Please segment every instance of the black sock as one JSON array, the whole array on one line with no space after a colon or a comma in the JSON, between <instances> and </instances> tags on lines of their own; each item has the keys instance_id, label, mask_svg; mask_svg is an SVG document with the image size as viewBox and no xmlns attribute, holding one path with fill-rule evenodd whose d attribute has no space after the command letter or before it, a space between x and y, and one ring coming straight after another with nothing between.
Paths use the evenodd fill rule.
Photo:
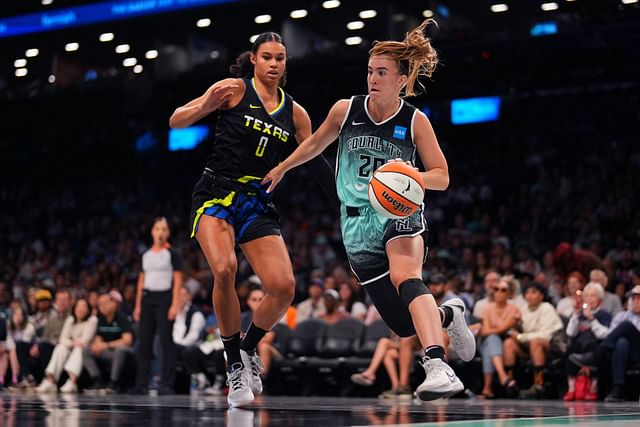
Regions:
<instances>
[{"instance_id":1,"label":"black sock","mask_svg":"<svg viewBox=\"0 0 640 427\"><path fill-rule=\"evenodd\" d=\"M439 307L439 311L441 316L442 326L444 328L448 327L452 321L454 313L452 308L448 306L442 306L444 307Z\"/></svg>"},{"instance_id":2,"label":"black sock","mask_svg":"<svg viewBox=\"0 0 640 427\"><path fill-rule=\"evenodd\" d=\"M440 346L434 345L435 346L430 346L425 349L424 352L425 356L426 356L430 359L438 358L444 361L445 357L445 355L444 348Z\"/></svg>"},{"instance_id":3,"label":"black sock","mask_svg":"<svg viewBox=\"0 0 640 427\"><path fill-rule=\"evenodd\" d=\"M240 349L245 350L250 356L254 355L258 343L265 335L269 331L266 331L258 327L252 322L249 326L245 335L240 344Z\"/></svg>"},{"instance_id":4,"label":"black sock","mask_svg":"<svg viewBox=\"0 0 640 427\"><path fill-rule=\"evenodd\" d=\"M242 360L240 354L240 332L228 337L221 336L227 358L227 365L229 370L233 365L239 363L242 367Z\"/></svg>"}]
</instances>

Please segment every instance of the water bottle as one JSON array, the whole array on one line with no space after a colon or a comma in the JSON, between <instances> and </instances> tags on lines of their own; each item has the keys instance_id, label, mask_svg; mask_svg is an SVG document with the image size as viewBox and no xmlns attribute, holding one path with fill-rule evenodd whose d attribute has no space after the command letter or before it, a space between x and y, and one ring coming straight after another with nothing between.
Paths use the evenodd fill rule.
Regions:
<instances>
[{"instance_id":1,"label":"water bottle","mask_svg":"<svg viewBox=\"0 0 640 427\"><path fill-rule=\"evenodd\" d=\"M190 394L191 396L195 396L199 395L200 390L199 389L199 383L197 374L193 373L190 376Z\"/></svg>"}]
</instances>

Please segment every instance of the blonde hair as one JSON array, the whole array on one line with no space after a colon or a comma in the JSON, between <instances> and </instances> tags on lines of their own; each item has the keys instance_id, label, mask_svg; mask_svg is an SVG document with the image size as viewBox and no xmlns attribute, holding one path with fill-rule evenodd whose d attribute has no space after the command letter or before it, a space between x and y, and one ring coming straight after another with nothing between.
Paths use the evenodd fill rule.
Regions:
<instances>
[{"instance_id":1,"label":"blonde hair","mask_svg":"<svg viewBox=\"0 0 640 427\"><path fill-rule=\"evenodd\" d=\"M399 62L400 74L409 76L404 86L405 96L414 96L423 92L424 87L418 79L422 76L431 77L438 63L438 55L436 50L432 47L430 38L425 36L424 32L427 26L432 23L437 26L436 20L431 19L427 19L420 25L406 34L405 38L402 42L392 41L376 41L369 52L370 56L382 55L391 57Z\"/></svg>"},{"instance_id":2,"label":"blonde hair","mask_svg":"<svg viewBox=\"0 0 640 427\"><path fill-rule=\"evenodd\" d=\"M520 291L520 282L516 279L515 279L514 275L505 275L500 278L499 283L503 282L507 284L509 289L508 296L509 298L513 298L519 295Z\"/></svg>"}]
</instances>

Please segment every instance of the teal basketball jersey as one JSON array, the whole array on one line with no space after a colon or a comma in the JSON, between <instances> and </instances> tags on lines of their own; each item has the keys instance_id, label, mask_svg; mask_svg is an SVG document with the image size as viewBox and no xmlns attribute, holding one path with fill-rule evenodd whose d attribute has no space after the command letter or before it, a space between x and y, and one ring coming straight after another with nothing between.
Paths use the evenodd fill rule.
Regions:
<instances>
[{"instance_id":1,"label":"teal basketball jersey","mask_svg":"<svg viewBox=\"0 0 640 427\"><path fill-rule=\"evenodd\" d=\"M336 180L338 197L343 205L354 207L371 207L368 198L368 184L373 172L389 160L398 158L415 163L415 145L413 141L413 122L418 109L401 99L397 113L380 123L375 122L370 116L367 107L368 95L358 95L351 98L349 108L340 130L336 170Z\"/></svg>"}]
</instances>

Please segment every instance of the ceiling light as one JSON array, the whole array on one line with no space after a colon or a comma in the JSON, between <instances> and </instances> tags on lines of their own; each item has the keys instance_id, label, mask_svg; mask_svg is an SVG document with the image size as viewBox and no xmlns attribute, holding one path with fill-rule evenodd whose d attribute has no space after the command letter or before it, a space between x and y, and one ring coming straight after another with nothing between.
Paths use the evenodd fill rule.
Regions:
<instances>
[{"instance_id":1,"label":"ceiling light","mask_svg":"<svg viewBox=\"0 0 640 427\"><path fill-rule=\"evenodd\" d=\"M556 2L547 2L549 3L544 3L541 5L541 9L544 11L550 11L557 10L559 6L558 5Z\"/></svg>"},{"instance_id":2,"label":"ceiling light","mask_svg":"<svg viewBox=\"0 0 640 427\"><path fill-rule=\"evenodd\" d=\"M197 21L196 24L197 27L202 28L209 27L211 24L211 19L207 18L202 18Z\"/></svg>"},{"instance_id":3,"label":"ceiling light","mask_svg":"<svg viewBox=\"0 0 640 427\"><path fill-rule=\"evenodd\" d=\"M220 57L220 51L216 50L212 50L210 54L210 58L212 59L216 59Z\"/></svg>"},{"instance_id":4,"label":"ceiling light","mask_svg":"<svg viewBox=\"0 0 640 427\"><path fill-rule=\"evenodd\" d=\"M423 11L422 14L425 18L430 18L434 16L434 12L432 10L428 9L427 9Z\"/></svg>"},{"instance_id":5,"label":"ceiling light","mask_svg":"<svg viewBox=\"0 0 640 427\"><path fill-rule=\"evenodd\" d=\"M374 10L364 10L359 13L359 17L362 19L370 19L375 17L376 15L377 17L377 12Z\"/></svg>"},{"instance_id":6,"label":"ceiling light","mask_svg":"<svg viewBox=\"0 0 640 427\"><path fill-rule=\"evenodd\" d=\"M65 51L70 52L77 51L79 48L79 43L75 42L70 42L72 43L67 43L65 46Z\"/></svg>"},{"instance_id":7,"label":"ceiling light","mask_svg":"<svg viewBox=\"0 0 640 427\"><path fill-rule=\"evenodd\" d=\"M127 44L123 44L116 46L115 51L115 52L120 54L129 52L130 48L131 47Z\"/></svg>"},{"instance_id":8,"label":"ceiling light","mask_svg":"<svg viewBox=\"0 0 640 427\"><path fill-rule=\"evenodd\" d=\"M14 67L19 68L25 67L27 64L27 60L23 58L19 58L14 61Z\"/></svg>"},{"instance_id":9,"label":"ceiling light","mask_svg":"<svg viewBox=\"0 0 640 427\"><path fill-rule=\"evenodd\" d=\"M258 37L260 35L255 34L257 35L252 35L249 40L251 42L249 43L254 43Z\"/></svg>"},{"instance_id":10,"label":"ceiling light","mask_svg":"<svg viewBox=\"0 0 640 427\"><path fill-rule=\"evenodd\" d=\"M114 33L104 33L99 36L100 43L101 42L108 42L113 40L114 38Z\"/></svg>"},{"instance_id":11,"label":"ceiling light","mask_svg":"<svg viewBox=\"0 0 640 427\"><path fill-rule=\"evenodd\" d=\"M638 0L621 0L623 4L633 4L638 3Z\"/></svg>"},{"instance_id":12,"label":"ceiling light","mask_svg":"<svg viewBox=\"0 0 640 427\"><path fill-rule=\"evenodd\" d=\"M55 75L51 74L50 76L49 74L48 81L51 85L52 84L54 83L56 79Z\"/></svg>"},{"instance_id":13,"label":"ceiling light","mask_svg":"<svg viewBox=\"0 0 640 427\"><path fill-rule=\"evenodd\" d=\"M132 67L136 65L137 63L137 59L133 57L131 57L123 60L123 66L128 67Z\"/></svg>"},{"instance_id":14,"label":"ceiling light","mask_svg":"<svg viewBox=\"0 0 640 427\"><path fill-rule=\"evenodd\" d=\"M328 9L336 8L340 6L340 1L336 0L330 0L322 2L322 6L323 8Z\"/></svg>"},{"instance_id":15,"label":"ceiling light","mask_svg":"<svg viewBox=\"0 0 640 427\"><path fill-rule=\"evenodd\" d=\"M490 10L495 13L499 13L508 11L508 5L504 4L505 3L502 3L498 4L494 4L490 6Z\"/></svg>"},{"instance_id":16,"label":"ceiling light","mask_svg":"<svg viewBox=\"0 0 640 427\"><path fill-rule=\"evenodd\" d=\"M362 43L362 38L358 36L352 36L354 37L349 37L345 39L345 44L350 45L348 46L358 45Z\"/></svg>"},{"instance_id":17,"label":"ceiling light","mask_svg":"<svg viewBox=\"0 0 640 427\"><path fill-rule=\"evenodd\" d=\"M15 71L15 76L19 77L23 77L27 75L28 73L28 72L27 68L17 68Z\"/></svg>"},{"instance_id":18,"label":"ceiling light","mask_svg":"<svg viewBox=\"0 0 640 427\"><path fill-rule=\"evenodd\" d=\"M263 15L259 15L255 17L254 21L258 24L262 24L269 23L271 20L271 15L265 14Z\"/></svg>"},{"instance_id":19,"label":"ceiling light","mask_svg":"<svg viewBox=\"0 0 640 427\"><path fill-rule=\"evenodd\" d=\"M139 74L143 71L143 66L139 64L138 64L134 66L133 71L134 73Z\"/></svg>"},{"instance_id":20,"label":"ceiling light","mask_svg":"<svg viewBox=\"0 0 640 427\"><path fill-rule=\"evenodd\" d=\"M28 57L34 57L38 56L39 52L39 49L36 48L26 49L25 56Z\"/></svg>"},{"instance_id":21,"label":"ceiling light","mask_svg":"<svg viewBox=\"0 0 640 427\"><path fill-rule=\"evenodd\" d=\"M44 5L49 5L53 3L53 0L41 0L41 4Z\"/></svg>"},{"instance_id":22,"label":"ceiling light","mask_svg":"<svg viewBox=\"0 0 640 427\"><path fill-rule=\"evenodd\" d=\"M294 10L290 13L290 17L294 19L298 19L306 17L308 15L308 11L304 9L297 9L299 10Z\"/></svg>"},{"instance_id":23,"label":"ceiling light","mask_svg":"<svg viewBox=\"0 0 640 427\"><path fill-rule=\"evenodd\" d=\"M158 51L156 50L150 50L145 53L145 58L148 59L154 59L158 57Z\"/></svg>"},{"instance_id":24,"label":"ceiling light","mask_svg":"<svg viewBox=\"0 0 640 427\"><path fill-rule=\"evenodd\" d=\"M358 30L364 28L364 22L360 21L352 21L347 24L347 29L352 30Z\"/></svg>"}]
</instances>

